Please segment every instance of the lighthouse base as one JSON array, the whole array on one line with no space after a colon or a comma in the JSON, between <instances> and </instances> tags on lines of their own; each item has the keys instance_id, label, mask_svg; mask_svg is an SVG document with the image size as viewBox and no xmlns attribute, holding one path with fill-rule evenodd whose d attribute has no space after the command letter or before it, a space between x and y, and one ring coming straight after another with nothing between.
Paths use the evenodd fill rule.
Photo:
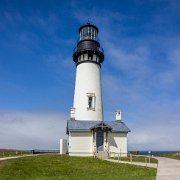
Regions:
<instances>
[{"instance_id":1,"label":"lighthouse base","mask_svg":"<svg viewBox=\"0 0 180 180\"><path fill-rule=\"evenodd\" d=\"M80 156L85 157L89 157L94 156L94 153L78 152L69 152L69 156L75 156L82 157Z\"/></svg>"}]
</instances>

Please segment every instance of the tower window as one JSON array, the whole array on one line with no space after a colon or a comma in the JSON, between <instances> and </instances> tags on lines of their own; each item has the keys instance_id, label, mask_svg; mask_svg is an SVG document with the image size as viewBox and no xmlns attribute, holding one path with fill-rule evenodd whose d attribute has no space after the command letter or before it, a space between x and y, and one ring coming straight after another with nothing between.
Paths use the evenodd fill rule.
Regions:
<instances>
[{"instance_id":1,"label":"tower window","mask_svg":"<svg viewBox=\"0 0 180 180\"><path fill-rule=\"evenodd\" d=\"M92 105L93 97L90 96L88 100L88 107L91 108L92 108Z\"/></svg>"},{"instance_id":2,"label":"tower window","mask_svg":"<svg viewBox=\"0 0 180 180\"><path fill-rule=\"evenodd\" d=\"M93 93L88 93L87 95L88 99L87 108L89 110L95 110L95 94Z\"/></svg>"}]
</instances>

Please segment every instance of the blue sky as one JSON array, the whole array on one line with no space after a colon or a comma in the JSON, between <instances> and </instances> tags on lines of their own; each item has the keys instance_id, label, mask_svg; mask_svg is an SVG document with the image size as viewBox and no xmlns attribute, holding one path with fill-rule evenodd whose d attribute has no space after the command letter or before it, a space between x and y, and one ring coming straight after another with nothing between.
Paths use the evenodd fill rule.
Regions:
<instances>
[{"instance_id":1,"label":"blue sky","mask_svg":"<svg viewBox=\"0 0 180 180\"><path fill-rule=\"evenodd\" d=\"M58 148L58 138L65 137L65 132L66 120L69 116L69 110L73 103L73 96L75 76L75 66L72 60L72 53L78 37L78 28L89 20L96 25L97 25L100 31L99 35L102 46L105 52L105 60L102 66L102 77L103 99L104 112L105 120L114 120L114 113L116 109L122 109L123 119L132 131L129 135L129 149L132 150L176 150L180 149L180 123L179 119L180 115L180 21L180 13L179 9L180 3L178 0L153 0L95 1L18 1L6 1L1 0L0 3L0 148L24 148L29 149L36 148L51 149Z\"/></svg>"}]
</instances>

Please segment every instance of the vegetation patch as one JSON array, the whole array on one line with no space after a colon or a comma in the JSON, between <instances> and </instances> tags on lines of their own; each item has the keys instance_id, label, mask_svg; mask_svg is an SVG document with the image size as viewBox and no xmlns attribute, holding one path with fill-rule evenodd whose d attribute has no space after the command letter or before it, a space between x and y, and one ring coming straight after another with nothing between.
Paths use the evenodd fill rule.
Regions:
<instances>
[{"instance_id":1,"label":"vegetation patch","mask_svg":"<svg viewBox=\"0 0 180 180\"><path fill-rule=\"evenodd\" d=\"M62 156L58 155L39 155L37 156L27 157L9 160L5 161L0 161L0 180L10 179L17 180L21 179L25 180L30 179L62 179L106 179L137 180L141 179L146 180L155 180L156 174L156 169L152 168L148 168L142 167L126 164L119 164L111 162L101 160L90 157L70 157L66 155Z\"/></svg>"},{"instance_id":2,"label":"vegetation patch","mask_svg":"<svg viewBox=\"0 0 180 180\"><path fill-rule=\"evenodd\" d=\"M14 156L16 156L28 154L33 154L29 151L21 151L17 150L5 149L0 149L0 158Z\"/></svg>"},{"instance_id":3,"label":"vegetation patch","mask_svg":"<svg viewBox=\"0 0 180 180\"><path fill-rule=\"evenodd\" d=\"M166 157L174 159L180 160L180 152L178 153L172 153L162 154L159 156Z\"/></svg>"}]
</instances>

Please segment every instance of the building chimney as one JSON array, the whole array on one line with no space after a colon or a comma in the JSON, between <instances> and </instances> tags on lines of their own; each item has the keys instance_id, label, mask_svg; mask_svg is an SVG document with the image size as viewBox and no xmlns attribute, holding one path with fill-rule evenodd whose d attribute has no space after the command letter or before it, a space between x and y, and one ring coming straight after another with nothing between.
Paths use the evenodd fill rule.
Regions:
<instances>
[{"instance_id":1,"label":"building chimney","mask_svg":"<svg viewBox=\"0 0 180 180\"><path fill-rule=\"evenodd\" d=\"M116 119L117 121L121 121L122 119L121 114L122 116L122 114L121 110L117 110L115 113Z\"/></svg>"},{"instance_id":2,"label":"building chimney","mask_svg":"<svg viewBox=\"0 0 180 180\"><path fill-rule=\"evenodd\" d=\"M75 108L73 107L71 107L70 112L70 118L71 120L75 120Z\"/></svg>"}]
</instances>

